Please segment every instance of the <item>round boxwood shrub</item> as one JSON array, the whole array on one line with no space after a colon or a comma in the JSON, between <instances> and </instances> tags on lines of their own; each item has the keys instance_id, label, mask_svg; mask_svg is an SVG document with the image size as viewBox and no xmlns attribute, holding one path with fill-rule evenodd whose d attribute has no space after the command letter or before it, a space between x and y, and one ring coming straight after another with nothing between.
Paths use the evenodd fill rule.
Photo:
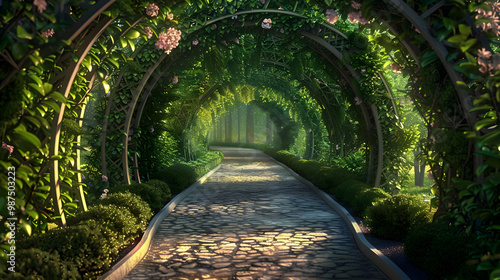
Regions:
<instances>
[{"instance_id":1,"label":"round boxwood shrub","mask_svg":"<svg viewBox=\"0 0 500 280\"><path fill-rule=\"evenodd\" d=\"M162 193L162 199L166 200L164 202L165 205L172 197L172 194L169 185L165 182L160 180L154 179L149 181L148 180L147 184L154 188L158 190Z\"/></svg>"},{"instance_id":2,"label":"round boxwood shrub","mask_svg":"<svg viewBox=\"0 0 500 280\"><path fill-rule=\"evenodd\" d=\"M428 223L430 219L430 215L427 204L421 200L405 194L398 194L389 198L377 202L372 206L367 208L365 222L370 229L370 233L377 237L388 239L403 241L410 229L425 223Z\"/></svg>"},{"instance_id":3,"label":"round boxwood shrub","mask_svg":"<svg viewBox=\"0 0 500 280\"><path fill-rule=\"evenodd\" d=\"M80 213L75 217L68 219L68 225L75 225L90 221L96 221L103 227L107 229L103 234L110 238L110 242L116 241L118 246L127 245L139 235L139 228L140 226L137 220L127 207L110 204L108 205L99 205L91 206L88 211Z\"/></svg>"},{"instance_id":4,"label":"round boxwood shrub","mask_svg":"<svg viewBox=\"0 0 500 280\"><path fill-rule=\"evenodd\" d=\"M96 278L104 272L110 269L112 263L117 257L120 248L114 238L118 234L110 231L107 227L101 225L101 221L89 220L81 224L52 230L44 234L37 234L20 241L20 249L34 248L38 248L51 254L55 252L59 254L61 260L76 265L84 279Z\"/></svg>"},{"instance_id":5,"label":"round boxwood shrub","mask_svg":"<svg viewBox=\"0 0 500 280\"><path fill-rule=\"evenodd\" d=\"M371 206L376 202L380 200L386 199L391 197L391 195L379 188L369 188L371 189L366 189L357 194L352 201L351 204L353 211L363 216L366 209Z\"/></svg>"},{"instance_id":6,"label":"round boxwood shrub","mask_svg":"<svg viewBox=\"0 0 500 280\"><path fill-rule=\"evenodd\" d=\"M369 189L369 186L361 182L356 180L351 179L343 182L337 186L330 189L330 192L334 194L336 198L351 205L352 200L356 197L355 196L364 191Z\"/></svg>"},{"instance_id":7,"label":"round boxwood shrub","mask_svg":"<svg viewBox=\"0 0 500 280\"><path fill-rule=\"evenodd\" d=\"M149 204L150 208L155 212L159 210L170 200L170 196L168 194L164 193L159 189L149 185L150 184L144 183L139 184L134 182L133 184L126 184L116 185L110 188L110 193L124 192L128 191L137 195L141 197L145 201Z\"/></svg>"},{"instance_id":8,"label":"round boxwood shrub","mask_svg":"<svg viewBox=\"0 0 500 280\"><path fill-rule=\"evenodd\" d=\"M146 229L149 222L153 214L150 207L148 203L143 200L137 195L127 191L120 193L111 193L107 195L105 199L99 200L98 205L114 205L128 208L132 215L137 219L137 223L139 230L143 231Z\"/></svg>"},{"instance_id":9,"label":"round boxwood shrub","mask_svg":"<svg viewBox=\"0 0 500 280\"><path fill-rule=\"evenodd\" d=\"M443 279L446 277L455 276L464 265L468 258L468 247L472 240L469 236L455 227L450 226L442 222L435 222L421 225L410 230L404 244L404 252L410 262L424 270L431 279Z\"/></svg>"},{"instance_id":10,"label":"round boxwood shrub","mask_svg":"<svg viewBox=\"0 0 500 280\"><path fill-rule=\"evenodd\" d=\"M162 174L161 180L166 182L170 188L173 195L175 195L181 192L186 188L197 181L197 176L196 172L194 168L185 164L180 163L176 163L166 168Z\"/></svg>"},{"instance_id":11,"label":"round boxwood shrub","mask_svg":"<svg viewBox=\"0 0 500 280\"><path fill-rule=\"evenodd\" d=\"M29 280L33 279L46 280L56 280L65 279L72 280L81 279L81 275L79 273L77 268L74 264L67 262L61 260L59 254L56 252L48 253L50 252L43 251L38 248L31 248L27 249L21 249L16 252L16 260L15 273L8 272L1 275L2 279L17 280Z\"/></svg>"}]
</instances>

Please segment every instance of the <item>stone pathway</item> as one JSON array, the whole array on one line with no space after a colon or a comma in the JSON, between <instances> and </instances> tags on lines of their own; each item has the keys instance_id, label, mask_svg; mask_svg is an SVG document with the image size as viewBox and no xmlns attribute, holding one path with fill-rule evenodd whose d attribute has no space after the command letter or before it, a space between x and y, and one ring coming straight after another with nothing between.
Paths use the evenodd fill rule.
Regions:
<instances>
[{"instance_id":1,"label":"stone pathway","mask_svg":"<svg viewBox=\"0 0 500 280\"><path fill-rule=\"evenodd\" d=\"M259 279L385 279L388 278L359 251L350 232L341 217L324 203L318 196L263 154L255 150L235 148L218 148L223 150L225 157L222 167L182 202L175 209L162 223L153 240L149 251L145 258L124 279L238 279L244 280Z\"/></svg>"}]
</instances>

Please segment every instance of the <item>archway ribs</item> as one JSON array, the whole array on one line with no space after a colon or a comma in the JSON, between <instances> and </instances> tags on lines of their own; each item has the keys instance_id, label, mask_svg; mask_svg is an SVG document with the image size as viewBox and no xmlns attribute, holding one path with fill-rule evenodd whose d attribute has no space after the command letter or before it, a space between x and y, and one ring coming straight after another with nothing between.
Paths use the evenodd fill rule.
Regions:
<instances>
[{"instance_id":1,"label":"archway ribs","mask_svg":"<svg viewBox=\"0 0 500 280\"><path fill-rule=\"evenodd\" d=\"M374 187L397 188L404 181L402 174L407 167L404 153L418 145L435 179L437 216L447 216L451 223L485 239L500 239L498 224L500 199L499 180L500 55L498 51L500 3L491 1L407 1L397 0L371 1L227 1L217 0L167 1L162 3L101 0L94 2L60 4L50 1L7 1L0 8L0 110L2 146L0 160L1 170L15 170L13 177L6 172L0 174L0 197L7 197L15 184L16 205L9 212L0 198L1 224L16 216L23 234L45 231L49 222L64 226L67 217L86 210L85 188L97 193L114 184L138 182L147 175L140 173L141 159L140 152L144 139L178 142L179 150L191 154L192 143L206 140L223 113L231 114L233 105L253 103L270 115L266 135L271 135L270 119L279 133L297 123L306 133L307 157L319 156L321 144L329 146L328 157L343 157L357 152L366 154L367 182ZM394 95L410 100L423 119L428 134L419 141L415 128L404 127L404 112ZM404 94L392 90L390 69L403 75L409 82ZM0 238L5 242L9 231L7 227L1 227ZM227 139L232 139L232 123L228 118ZM143 136L155 130L151 123L159 126L158 135ZM166 107L148 112L156 102ZM158 117L158 121L144 120L143 113L150 118ZM478 250L477 255L497 254Z\"/></svg>"}]
</instances>

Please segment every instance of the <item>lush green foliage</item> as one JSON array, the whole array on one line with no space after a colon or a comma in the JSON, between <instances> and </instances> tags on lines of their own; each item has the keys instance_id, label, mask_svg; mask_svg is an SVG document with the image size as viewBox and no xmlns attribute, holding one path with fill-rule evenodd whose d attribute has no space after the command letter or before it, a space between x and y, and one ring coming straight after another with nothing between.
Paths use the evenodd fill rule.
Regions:
<instances>
[{"instance_id":1,"label":"lush green foliage","mask_svg":"<svg viewBox=\"0 0 500 280\"><path fill-rule=\"evenodd\" d=\"M435 222L421 225L410 230L405 240L404 247L404 252L410 262L423 269L431 279L447 279L444 277L454 277L461 269L466 273L465 264L468 259L470 249L472 246L473 239L458 228L451 226L441 222ZM472 279L478 277L470 275L466 279Z\"/></svg>"},{"instance_id":2,"label":"lush green foliage","mask_svg":"<svg viewBox=\"0 0 500 280\"><path fill-rule=\"evenodd\" d=\"M135 194L126 191L124 192L112 193L108 193L104 199L101 200L96 204L105 206L114 205L119 207L123 207L127 208L130 212L136 219L136 223L140 231L144 231L146 229L153 214L149 205L146 201L142 200L141 197ZM159 187L164 187L166 184L162 182L156 183L154 184L148 183L153 186ZM165 188L162 192L169 192L168 185L166 190Z\"/></svg>"},{"instance_id":3,"label":"lush green foliage","mask_svg":"<svg viewBox=\"0 0 500 280\"><path fill-rule=\"evenodd\" d=\"M369 189L365 189L355 194L354 199L351 200L350 204L352 207L353 211L357 213L361 216L365 216L365 210L372 206L375 203L381 200L388 199L392 196L381 189L377 188L371 188Z\"/></svg>"},{"instance_id":4,"label":"lush green foliage","mask_svg":"<svg viewBox=\"0 0 500 280\"><path fill-rule=\"evenodd\" d=\"M116 193L123 192L127 191L137 195L148 204L151 209L156 212L159 210L170 200L171 196L170 192L164 192L164 189L152 186L147 183L143 183L139 184L138 183L134 183L129 185L125 184L120 184L112 186L109 190L111 194Z\"/></svg>"},{"instance_id":5,"label":"lush green foliage","mask_svg":"<svg viewBox=\"0 0 500 280\"><path fill-rule=\"evenodd\" d=\"M370 207L366 209L366 217L364 221L370 229L370 233L377 237L394 240L405 240L410 229L430 221L428 206L419 199L415 199L410 196L399 194L387 199L376 202Z\"/></svg>"},{"instance_id":6,"label":"lush green foliage","mask_svg":"<svg viewBox=\"0 0 500 280\"><path fill-rule=\"evenodd\" d=\"M62 261L61 260L57 252L50 252L43 251L37 248L31 248L27 249L21 249L16 252L16 273L10 273L0 272L2 279L17 280L58 280L63 279L74 280L81 279L81 276L78 271L76 266L70 262Z\"/></svg>"}]
</instances>

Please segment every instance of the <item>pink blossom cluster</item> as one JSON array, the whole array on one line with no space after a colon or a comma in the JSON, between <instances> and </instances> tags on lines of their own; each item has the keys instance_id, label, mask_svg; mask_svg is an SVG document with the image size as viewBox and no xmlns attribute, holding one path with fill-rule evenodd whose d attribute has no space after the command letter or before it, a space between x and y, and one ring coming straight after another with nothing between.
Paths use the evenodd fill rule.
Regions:
<instances>
[{"instance_id":1,"label":"pink blossom cluster","mask_svg":"<svg viewBox=\"0 0 500 280\"><path fill-rule=\"evenodd\" d=\"M178 76L173 76L172 79L172 84L177 84L179 80L178 81Z\"/></svg>"},{"instance_id":2,"label":"pink blossom cluster","mask_svg":"<svg viewBox=\"0 0 500 280\"><path fill-rule=\"evenodd\" d=\"M55 33L53 29L48 29L45 31L43 31L41 35L47 38L52 37Z\"/></svg>"},{"instance_id":3,"label":"pink blossom cluster","mask_svg":"<svg viewBox=\"0 0 500 280\"><path fill-rule=\"evenodd\" d=\"M356 105L361 105L362 104L362 100L357 97L356 96L354 100L356 101Z\"/></svg>"},{"instance_id":4,"label":"pink blossom cluster","mask_svg":"<svg viewBox=\"0 0 500 280\"><path fill-rule=\"evenodd\" d=\"M261 5L262 4L265 4L266 2L266 0L260 0Z\"/></svg>"},{"instance_id":5,"label":"pink blossom cluster","mask_svg":"<svg viewBox=\"0 0 500 280\"><path fill-rule=\"evenodd\" d=\"M147 26L143 27L143 29L147 36L147 39L151 39L153 35L153 32L151 28Z\"/></svg>"},{"instance_id":6,"label":"pink blossom cluster","mask_svg":"<svg viewBox=\"0 0 500 280\"><path fill-rule=\"evenodd\" d=\"M14 147L11 145L9 145L4 142L2 142L2 148L8 150L10 155L11 154L14 152Z\"/></svg>"},{"instance_id":7,"label":"pink blossom cluster","mask_svg":"<svg viewBox=\"0 0 500 280\"><path fill-rule=\"evenodd\" d=\"M152 3L150 3L146 8L146 14L150 17L154 17L158 16L159 8L156 4Z\"/></svg>"},{"instance_id":8,"label":"pink blossom cluster","mask_svg":"<svg viewBox=\"0 0 500 280\"><path fill-rule=\"evenodd\" d=\"M492 10L478 9L475 11L479 14L476 15L476 20L482 19L486 19L487 21L477 24L476 27L484 31L488 31L490 30L494 32L496 36L500 36L500 16L499 18L500 10L500 2L491 3L493 2L485 2Z\"/></svg>"},{"instance_id":9,"label":"pink blossom cluster","mask_svg":"<svg viewBox=\"0 0 500 280\"><path fill-rule=\"evenodd\" d=\"M174 15L168 12L167 13L167 17L169 20L173 20L174 16Z\"/></svg>"},{"instance_id":10,"label":"pink blossom cluster","mask_svg":"<svg viewBox=\"0 0 500 280\"><path fill-rule=\"evenodd\" d=\"M359 12L352 12L348 14L348 19L351 23L355 23L358 22L363 25L364 25L370 22L368 20L363 18L361 12L362 11L357 11Z\"/></svg>"},{"instance_id":11,"label":"pink blossom cluster","mask_svg":"<svg viewBox=\"0 0 500 280\"><path fill-rule=\"evenodd\" d=\"M391 70L396 73L401 73L402 69L402 67L397 63L393 62L390 66L391 66Z\"/></svg>"},{"instance_id":12,"label":"pink blossom cluster","mask_svg":"<svg viewBox=\"0 0 500 280\"><path fill-rule=\"evenodd\" d=\"M497 54L492 55L492 53L484 48L478 50L478 59L479 71L484 74L491 73L490 75L494 75L495 72L500 70L500 53L495 53Z\"/></svg>"},{"instance_id":13,"label":"pink blossom cluster","mask_svg":"<svg viewBox=\"0 0 500 280\"><path fill-rule=\"evenodd\" d=\"M166 33L160 33L158 37L159 37L158 40L155 45L159 49L161 49L165 51L165 53L169 53L175 48L178 46L178 43L181 38L182 32L173 28L169 28Z\"/></svg>"},{"instance_id":14,"label":"pink blossom cluster","mask_svg":"<svg viewBox=\"0 0 500 280\"><path fill-rule=\"evenodd\" d=\"M336 11L332 9L327 9L325 12L325 16L328 23L333 24L338 21L338 15Z\"/></svg>"},{"instance_id":15,"label":"pink blossom cluster","mask_svg":"<svg viewBox=\"0 0 500 280\"><path fill-rule=\"evenodd\" d=\"M44 12L45 8L46 10L47 4L46 0L34 0L33 5L35 5L40 13Z\"/></svg>"},{"instance_id":16,"label":"pink blossom cluster","mask_svg":"<svg viewBox=\"0 0 500 280\"><path fill-rule=\"evenodd\" d=\"M357 10L359 10L361 8L361 4L354 1L351 1L351 7Z\"/></svg>"},{"instance_id":17,"label":"pink blossom cluster","mask_svg":"<svg viewBox=\"0 0 500 280\"><path fill-rule=\"evenodd\" d=\"M109 191L108 189L104 189L102 194L101 195L99 199L102 200L106 198Z\"/></svg>"},{"instance_id":18,"label":"pink blossom cluster","mask_svg":"<svg viewBox=\"0 0 500 280\"><path fill-rule=\"evenodd\" d=\"M199 40L197 39L196 39L192 41L192 45L196 46L197 45L199 44Z\"/></svg>"},{"instance_id":19,"label":"pink blossom cluster","mask_svg":"<svg viewBox=\"0 0 500 280\"><path fill-rule=\"evenodd\" d=\"M271 29L272 25L272 20L269 18L267 18L263 20L262 25L261 23L262 28L267 29Z\"/></svg>"},{"instance_id":20,"label":"pink blossom cluster","mask_svg":"<svg viewBox=\"0 0 500 280\"><path fill-rule=\"evenodd\" d=\"M106 175L102 175L102 180L103 182L107 182L108 181L108 177Z\"/></svg>"}]
</instances>

